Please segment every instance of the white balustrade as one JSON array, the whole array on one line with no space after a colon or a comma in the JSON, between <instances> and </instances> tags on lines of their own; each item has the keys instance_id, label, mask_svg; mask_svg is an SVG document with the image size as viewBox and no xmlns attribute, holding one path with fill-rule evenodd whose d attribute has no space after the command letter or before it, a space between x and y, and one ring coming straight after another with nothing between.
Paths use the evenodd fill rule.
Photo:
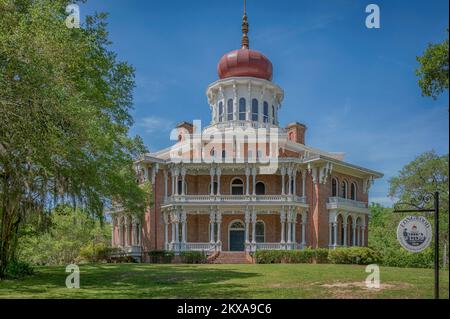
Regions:
<instances>
[{"instance_id":1,"label":"white balustrade","mask_svg":"<svg viewBox=\"0 0 450 319\"><path fill-rule=\"evenodd\" d=\"M362 202L354 200L338 197L330 197L329 199L329 203L332 204L339 204L353 207L362 208L367 208L367 204L364 202Z\"/></svg>"},{"instance_id":2,"label":"white balustrade","mask_svg":"<svg viewBox=\"0 0 450 319\"><path fill-rule=\"evenodd\" d=\"M289 202L306 203L306 197L287 195L183 195L175 195L167 198L167 203L191 203L214 202L218 203L225 202L260 202L264 203L277 202Z\"/></svg>"}]
</instances>

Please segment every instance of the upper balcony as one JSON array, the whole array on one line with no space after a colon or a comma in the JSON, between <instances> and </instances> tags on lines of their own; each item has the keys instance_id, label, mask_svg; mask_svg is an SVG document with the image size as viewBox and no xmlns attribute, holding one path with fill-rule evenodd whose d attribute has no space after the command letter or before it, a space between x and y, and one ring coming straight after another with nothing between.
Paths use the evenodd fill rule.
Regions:
<instances>
[{"instance_id":1,"label":"upper balcony","mask_svg":"<svg viewBox=\"0 0 450 319\"><path fill-rule=\"evenodd\" d=\"M330 210L343 210L352 212L365 213L369 213L368 204L365 202L358 201L339 197L329 197L327 205L327 209Z\"/></svg>"},{"instance_id":2,"label":"upper balcony","mask_svg":"<svg viewBox=\"0 0 450 319\"><path fill-rule=\"evenodd\" d=\"M164 206L184 204L188 206L206 206L210 205L239 206L244 206L248 204L259 206L278 206L287 204L296 206L307 207L306 197L291 195L176 195L172 196L168 196L164 202Z\"/></svg>"}]
</instances>

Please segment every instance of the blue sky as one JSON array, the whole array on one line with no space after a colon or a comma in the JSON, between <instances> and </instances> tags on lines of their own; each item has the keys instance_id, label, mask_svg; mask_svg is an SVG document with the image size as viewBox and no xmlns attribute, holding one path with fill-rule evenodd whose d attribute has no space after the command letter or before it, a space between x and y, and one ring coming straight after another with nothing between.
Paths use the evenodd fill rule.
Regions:
<instances>
[{"instance_id":1,"label":"blue sky","mask_svg":"<svg viewBox=\"0 0 450 319\"><path fill-rule=\"evenodd\" d=\"M417 67L416 56L421 54L429 42L441 42L447 35L449 4L447 0L372 0L368 1L348 0L248 0L251 48L260 51L270 58L274 66L274 81L285 90L285 100L279 115L282 126L294 120L307 124L308 128L306 139L308 145L328 151L345 153L348 162L383 172L386 177L377 181L371 190L371 200L386 205L392 203L387 197L388 179L397 174L402 167L422 152L433 149L442 154L448 152L449 136L448 93L436 101L421 96L414 71ZM170 145L169 132L178 121L199 119L206 125L210 120L210 113L205 94L206 86L217 79L216 65L223 54L240 47L242 8L242 0L217 1L157 0L91 0L80 6L82 15L91 14L95 11L107 12L112 49L117 52L119 60L126 60L136 68L135 109L133 113L135 124L130 133L141 135L152 152ZM378 4L381 10L381 29L367 29L365 7L371 3Z\"/></svg>"}]
</instances>

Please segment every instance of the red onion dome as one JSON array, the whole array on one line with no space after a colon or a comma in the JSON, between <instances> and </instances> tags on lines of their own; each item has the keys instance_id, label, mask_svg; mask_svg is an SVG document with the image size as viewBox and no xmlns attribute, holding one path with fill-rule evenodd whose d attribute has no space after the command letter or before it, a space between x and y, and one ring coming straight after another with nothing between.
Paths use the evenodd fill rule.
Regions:
<instances>
[{"instance_id":1,"label":"red onion dome","mask_svg":"<svg viewBox=\"0 0 450 319\"><path fill-rule=\"evenodd\" d=\"M245 48L233 51L224 55L219 62L218 67L218 75L220 79L223 79L233 77L254 77L271 81L273 76L273 68L272 64L268 58L259 52Z\"/></svg>"}]
</instances>

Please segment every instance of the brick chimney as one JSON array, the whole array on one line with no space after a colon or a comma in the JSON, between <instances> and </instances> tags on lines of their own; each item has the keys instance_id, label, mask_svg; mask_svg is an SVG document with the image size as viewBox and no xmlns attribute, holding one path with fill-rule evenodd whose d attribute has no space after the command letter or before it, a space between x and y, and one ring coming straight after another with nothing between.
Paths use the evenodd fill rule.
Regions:
<instances>
[{"instance_id":1,"label":"brick chimney","mask_svg":"<svg viewBox=\"0 0 450 319\"><path fill-rule=\"evenodd\" d=\"M291 123L286 126L287 136L288 134L288 140L294 142L305 145L305 136L307 128L305 125L297 122L293 123Z\"/></svg>"}]
</instances>

